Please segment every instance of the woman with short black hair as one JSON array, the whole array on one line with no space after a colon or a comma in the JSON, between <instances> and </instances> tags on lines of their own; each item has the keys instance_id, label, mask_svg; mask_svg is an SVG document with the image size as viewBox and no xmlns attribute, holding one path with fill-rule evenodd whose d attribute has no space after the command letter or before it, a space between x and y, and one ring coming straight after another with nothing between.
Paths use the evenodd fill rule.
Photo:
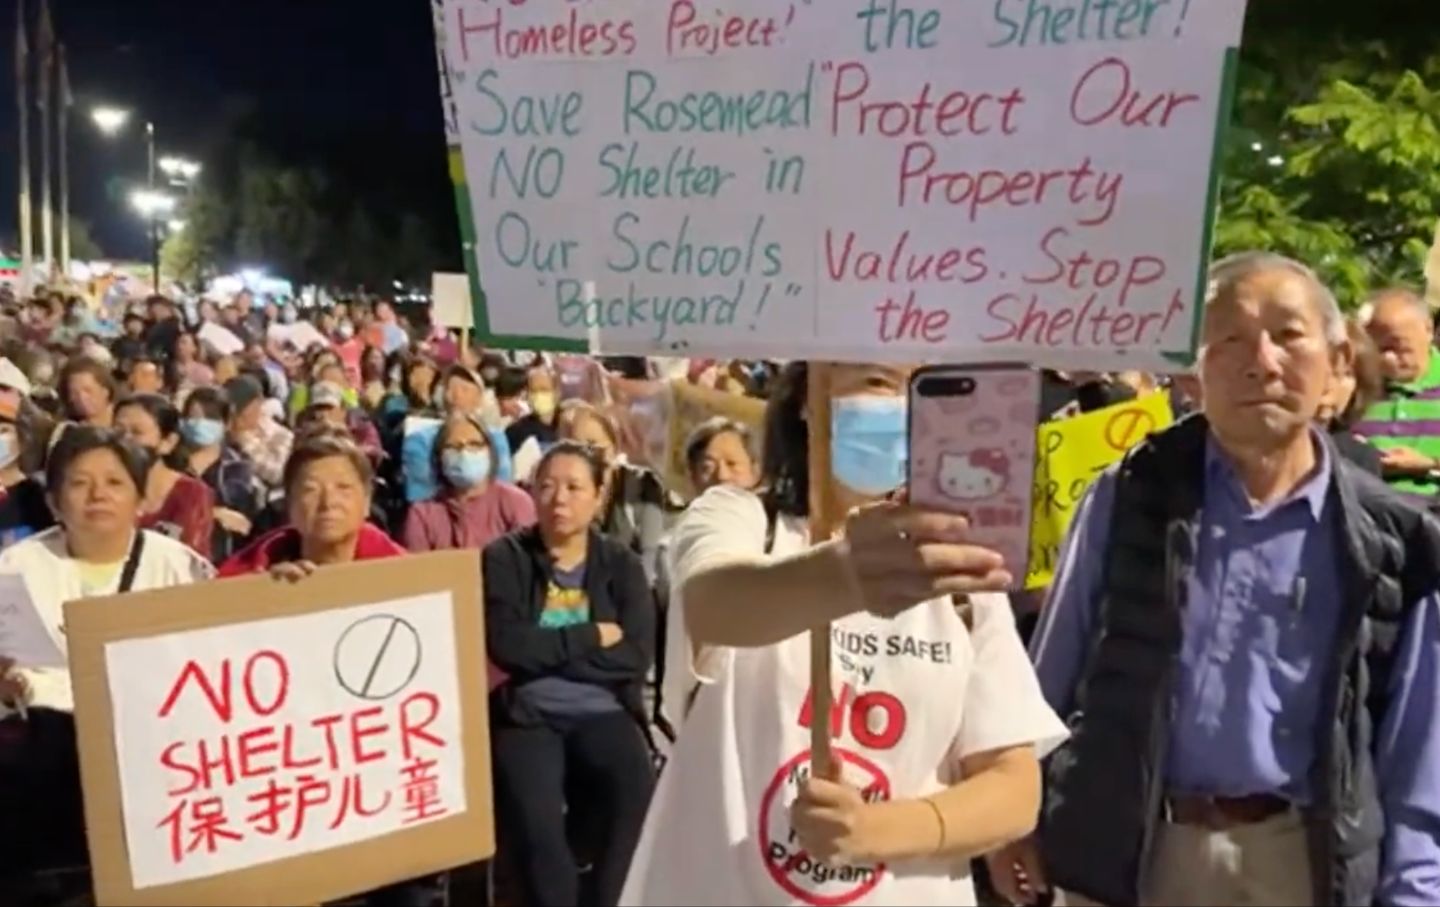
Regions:
<instances>
[{"instance_id":1,"label":"woman with short black hair","mask_svg":"<svg viewBox=\"0 0 1440 907\"><path fill-rule=\"evenodd\" d=\"M155 530L180 540L209 560L212 552L212 535L214 527L214 494L206 484L174 467L170 462L180 442L180 415L170 400L156 394L139 394L122 400L115 408L114 420L117 431L146 452L149 458L141 520L141 527Z\"/></svg>"},{"instance_id":2,"label":"woman with short black hair","mask_svg":"<svg viewBox=\"0 0 1440 907\"><path fill-rule=\"evenodd\" d=\"M370 459L342 429L321 424L299 434L284 469L283 485L290 524L267 534L225 562L219 570L222 578L268 572L279 581L301 582L323 566L398 557L407 552L366 520L370 510L373 476ZM431 904L441 884L440 877L431 876L392 885L369 894L365 901L371 906Z\"/></svg>"},{"instance_id":3,"label":"woman with short black hair","mask_svg":"<svg viewBox=\"0 0 1440 907\"><path fill-rule=\"evenodd\" d=\"M598 452L604 464L601 506L597 512L597 524L601 531L639 555L652 586L663 576L662 557L663 543L671 521L681 510L681 502L666 489L660 476L653 470L624 462L617 425L609 415L586 401L572 400L561 405L558 420L560 438L590 445Z\"/></svg>"},{"instance_id":4,"label":"woman with short black hair","mask_svg":"<svg viewBox=\"0 0 1440 907\"><path fill-rule=\"evenodd\" d=\"M95 360L83 357L76 357L69 360L61 370L57 385L67 418L74 423L105 427L111 426L118 385L116 379L109 368Z\"/></svg>"},{"instance_id":5,"label":"woman with short black hair","mask_svg":"<svg viewBox=\"0 0 1440 907\"><path fill-rule=\"evenodd\" d=\"M492 740L498 825L515 848L527 903L566 907L580 902L578 872L566 838L566 777L582 777L587 797L605 824L596 867L594 904L616 905L654 783L649 752L644 737L643 684L654 654L655 606L637 556L595 529L595 515L601 503L606 464L598 453L581 444L561 442L544 454L535 474L538 525L494 541L484 552L486 626L490 657L509 677L492 695Z\"/></svg>"},{"instance_id":6,"label":"woman with short black hair","mask_svg":"<svg viewBox=\"0 0 1440 907\"><path fill-rule=\"evenodd\" d=\"M186 400L180 430L184 442L183 465L190 475L204 482L215 496L215 529L212 536L212 553L216 562L222 562L236 551L250 535L263 507L263 491L251 463L230 440L227 429L231 421L232 409L228 396L219 388L206 386L195 389Z\"/></svg>"},{"instance_id":7,"label":"woman with short black hair","mask_svg":"<svg viewBox=\"0 0 1440 907\"><path fill-rule=\"evenodd\" d=\"M62 653L66 651L62 604L77 599L184 585L212 578L214 570L201 556L177 541L139 527L149 465L148 456L110 429L73 425L58 441L46 469L49 500L60 524L0 552L0 574L20 574L47 630ZM0 657L0 738L5 741L6 765L0 773L0 886L5 901L28 902L25 893L37 870L85 865L86 853L71 682L68 668L22 668Z\"/></svg>"}]
</instances>

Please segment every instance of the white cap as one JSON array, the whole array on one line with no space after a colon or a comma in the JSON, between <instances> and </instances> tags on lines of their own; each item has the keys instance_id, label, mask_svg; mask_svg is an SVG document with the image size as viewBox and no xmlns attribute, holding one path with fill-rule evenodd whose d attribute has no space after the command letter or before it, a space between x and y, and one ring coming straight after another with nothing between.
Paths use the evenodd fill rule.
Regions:
<instances>
[{"instance_id":1,"label":"white cap","mask_svg":"<svg viewBox=\"0 0 1440 907\"><path fill-rule=\"evenodd\" d=\"M32 384L23 371L7 358L0 357L0 386L12 388L27 396L32 395Z\"/></svg>"}]
</instances>

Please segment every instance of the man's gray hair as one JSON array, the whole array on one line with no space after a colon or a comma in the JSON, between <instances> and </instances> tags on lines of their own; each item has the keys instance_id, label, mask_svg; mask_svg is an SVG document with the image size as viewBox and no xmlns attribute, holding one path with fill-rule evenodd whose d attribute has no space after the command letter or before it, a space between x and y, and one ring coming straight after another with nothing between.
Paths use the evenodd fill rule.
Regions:
<instances>
[{"instance_id":1,"label":"man's gray hair","mask_svg":"<svg viewBox=\"0 0 1440 907\"><path fill-rule=\"evenodd\" d=\"M1433 313L1425 299L1418 293L1407 287L1398 286L1382 289L1371 294L1362 308L1361 322L1368 325L1377 307L1383 302L1396 299L1408 305L1429 324L1433 318Z\"/></svg>"},{"instance_id":2,"label":"man's gray hair","mask_svg":"<svg viewBox=\"0 0 1440 907\"><path fill-rule=\"evenodd\" d=\"M1221 298L1231 295L1238 284L1259 273L1276 270L1288 271L1306 280L1312 287L1311 299L1321 317L1327 342L1336 347L1347 341L1347 324L1334 295L1313 269L1287 256L1265 251L1247 251L1225 257L1213 263L1210 268L1206 297L1204 302L1207 306Z\"/></svg>"}]
</instances>

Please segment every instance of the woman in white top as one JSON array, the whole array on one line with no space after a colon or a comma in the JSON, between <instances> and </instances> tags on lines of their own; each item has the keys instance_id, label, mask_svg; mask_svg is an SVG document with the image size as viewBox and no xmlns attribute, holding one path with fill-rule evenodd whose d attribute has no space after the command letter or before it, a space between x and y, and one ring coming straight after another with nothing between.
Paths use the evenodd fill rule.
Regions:
<instances>
[{"instance_id":1,"label":"woman in white top","mask_svg":"<svg viewBox=\"0 0 1440 907\"><path fill-rule=\"evenodd\" d=\"M189 584L212 577L212 567L191 549L163 535L137 529L149 463L145 454L108 429L77 424L66 431L50 455L46 473L49 502L61 524L0 552L0 574L20 574L40 615L61 651L65 651L62 604L76 599ZM33 669L0 660L0 856L0 893L24 892L37 869L84 865L86 851L70 675L66 668Z\"/></svg>"},{"instance_id":2,"label":"woman in white top","mask_svg":"<svg viewBox=\"0 0 1440 907\"><path fill-rule=\"evenodd\" d=\"M964 520L883 500L902 483L905 469L905 391L910 369L839 365L832 376L832 470L849 517L842 537L812 545L807 532L806 371L792 364L781 379L766 419L766 495L720 486L695 501L674 532L670 673L691 689L677 694L672 678L666 697L694 698L675 752L663 773L622 898L622 904L804 904L833 907L855 904L974 904L968 860L1027 834L1035 824L1040 800L1039 756L1066 733L1042 698L1004 595L985 594L1010 582L997 553L965 544ZM834 708L829 716L810 715L808 629L832 623ZM810 723L829 718L839 779L810 777Z\"/></svg>"}]
</instances>

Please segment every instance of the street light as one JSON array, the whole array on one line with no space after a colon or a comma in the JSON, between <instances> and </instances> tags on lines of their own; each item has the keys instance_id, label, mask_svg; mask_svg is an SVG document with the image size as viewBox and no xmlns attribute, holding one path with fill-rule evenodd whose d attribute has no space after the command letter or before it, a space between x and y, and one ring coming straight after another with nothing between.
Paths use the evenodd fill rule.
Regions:
<instances>
[{"instance_id":1,"label":"street light","mask_svg":"<svg viewBox=\"0 0 1440 907\"><path fill-rule=\"evenodd\" d=\"M160 274L160 252L159 221L161 217L171 214L178 204L174 197L151 188L135 190L131 195L131 204L148 220L151 248L152 277L154 292L159 293L161 285Z\"/></svg>"},{"instance_id":2,"label":"street light","mask_svg":"<svg viewBox=\"0 0 1440 907\"><path fill-rule=\"evenodd\" d=\"M114 136L123 129L128 122L131 115L130 111L120 108L108 106L101 106L92 109L92 118L98 128L108 136Z\"/></svg>"},{"instance_id":3,"label":"street light","mask_svg":"<svg viewBox=\"0 0 1440 907\"><path fill-rule=\"evenodd\" d=\"M202 170L201 164L192 160L174 156L166 156L159 160L158 165L162 172L173 181L177 181L188 184L194 181Z\"/></svg>"},{"instance_id":4,"label":"street light","mask_svg":"<svg viewBox=\"0 0 1440 907\"><path fill-rule=\"evenodd\" d=\"M133 191L130 198L133 207L147 218L154 219L163 214L168 214L174 210L177 203L175 198L165 193L147 189L141 189Z\"/></svg>"}]
</instances>

